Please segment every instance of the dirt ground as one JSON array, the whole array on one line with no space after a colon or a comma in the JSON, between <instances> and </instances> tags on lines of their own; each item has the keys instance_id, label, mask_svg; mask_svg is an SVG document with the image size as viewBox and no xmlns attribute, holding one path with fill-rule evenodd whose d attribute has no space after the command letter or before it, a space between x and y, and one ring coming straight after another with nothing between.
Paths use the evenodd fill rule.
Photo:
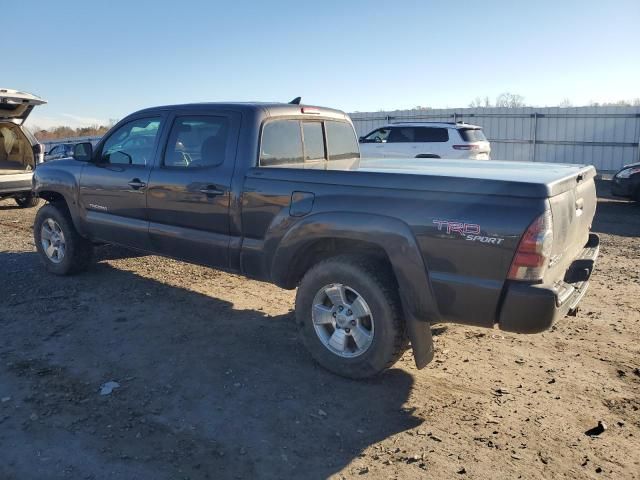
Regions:
<instances>
[{"instance_id":1,"label":"dirt ground","mask_svg":"<svg viewBox=\"0 0 640 480\"><path fill-rule=\"evenodd\" d=\"M454 325L435 325L437 358L423 371L416 371L409 352L388 372L374 381L356 382L337 377L316 366L297 339L292 314L294 293L266 284L196 266L107 246L97 249L97 263L83 275L61 278L46 274L35 253L31 227L36 209L20 210L10 200L0 201L0 479L89 479L360 478L387 479L640 478L640 207L607 197L605 184L600 186L601 195L594 230L602 235L601 257L589 291L577 316L566 318L548 333L526 336ZM603 420L609 428L596 438L584 433ZM100 395L101 385L111 380L121 384L110 395Z\"/></svg>"}]
</instances>

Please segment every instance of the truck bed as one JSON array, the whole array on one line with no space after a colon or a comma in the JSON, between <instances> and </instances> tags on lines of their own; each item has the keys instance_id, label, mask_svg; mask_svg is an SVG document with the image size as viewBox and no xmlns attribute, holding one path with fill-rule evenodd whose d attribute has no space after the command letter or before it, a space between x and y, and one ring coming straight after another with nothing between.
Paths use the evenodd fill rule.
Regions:
<instances>
[{"instance_id":1,"label":"truck bed","mask_svg":"<svg viewBox=\"0 0 640 480\"><path fill-rule=\"evenodd\" d=\"M552 197L575 187L577 176L582 181L595 177L596 171L592 166L533 162L487 161L446 159L362 159L358 170L365 172L406 174L423 176L427 182L432 184L429 190L477 193L524 197Z\"/></svg>"}]
</instances>

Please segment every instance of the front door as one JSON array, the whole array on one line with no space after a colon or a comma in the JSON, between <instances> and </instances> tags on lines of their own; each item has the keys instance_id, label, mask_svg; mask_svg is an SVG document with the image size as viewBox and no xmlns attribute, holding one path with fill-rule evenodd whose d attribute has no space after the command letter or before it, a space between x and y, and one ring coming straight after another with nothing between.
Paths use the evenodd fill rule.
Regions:
<instances>
[{"instance_id":1,"label":"front door","mask_svg":"<svg viewBox=\"0 0 640 480\"><path fill-rule=\"evenodd\" d=\"M229 268L230 219L229 212L231 197L231 188L240 119L239 114L231 112L217 112L210 115L182 112L174 117L165 148L149 178L148 199L149 231L154 250L168 256L215 267Z\"/></svg>"},{"instance_id":2,"label":"front door","mask_svg":"<svg viewBox=\"0 0 640 480\"><path fill-rule=\"evenodd\" d=\"M147 184L157 151L163 123L163 116L152 116L132 119L114 130L99 147L93 162L85 165L80 179L80 202L85 214L85 225L91 237L100 240L148 250L149 239L146 206Z\"/></svg>"}]
</instances>

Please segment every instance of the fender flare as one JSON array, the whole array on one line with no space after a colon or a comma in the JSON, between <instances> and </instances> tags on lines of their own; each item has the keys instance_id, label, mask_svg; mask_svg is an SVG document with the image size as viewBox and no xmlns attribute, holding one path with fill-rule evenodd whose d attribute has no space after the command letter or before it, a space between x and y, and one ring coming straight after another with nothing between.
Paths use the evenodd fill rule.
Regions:
<instances>
[{"instance_id":1,"label":"fender flare","mask_svg":"<svg viewBox=\"0 0 640 480\"><path fill-rule=\"evenodd\" d=\"M65 201L75 228L83 236L84 230L80 217L80 211L77 199L77 184L75 176L67 171L55 169L36 169L33 176L33 190L35 194L46 199L47 192L55 193L62 196Z\"/></svg>"},{"instance_id":2,"label":"fender flare","mask_svg":"<svg viewBox=\"0 0 640 480\"><path fill-rule=\"evenodd\" d=\"M422 368L433 359L433 342L429 324L437 322L440 318L428 271L413 233L407 224L395 218L380 215L350 212L327 212L310 215L296 224L281 238L271 257L271 275L273 282L281 286L285 283L290 267L290 262L305 248L322 239L338 239L363 241L377 245L384 250L388 257L397 280L408 334L411 342L417 367Z\"/></svg>"}]
</instances>

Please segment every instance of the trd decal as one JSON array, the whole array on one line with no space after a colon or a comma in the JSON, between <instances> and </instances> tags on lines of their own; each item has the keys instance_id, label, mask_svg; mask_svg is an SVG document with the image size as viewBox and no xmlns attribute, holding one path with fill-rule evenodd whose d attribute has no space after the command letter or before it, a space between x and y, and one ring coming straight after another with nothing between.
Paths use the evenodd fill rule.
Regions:
<instances>
[{"instance_id":1,"label":"trd decal","mask_svg":"<svg viewBox=\"0 0 640 480\"><path fill-rule=\"evenodd\" d=\"M481 235L481 225L476 224L444 220L433 220L433 223L437 225L438 231L446 231L447 234L457 233L469 241L499 245L503 242L504 238Z\"/></svg>"},{"instance_id":2,"label":"trd decal","mask_svg":"<svg viewBox=\"0 0 640 480\"><path fill-rule=\"evenodd\" d=\"M480 226L476 224L462 223L453 221L439 220L432 220L438 227L438 231L442 231L445 226L447 234L451 234L452 232L456 232L462 235L469 234L473 235L481 232Z\"/></svg>"}]
</instances>

